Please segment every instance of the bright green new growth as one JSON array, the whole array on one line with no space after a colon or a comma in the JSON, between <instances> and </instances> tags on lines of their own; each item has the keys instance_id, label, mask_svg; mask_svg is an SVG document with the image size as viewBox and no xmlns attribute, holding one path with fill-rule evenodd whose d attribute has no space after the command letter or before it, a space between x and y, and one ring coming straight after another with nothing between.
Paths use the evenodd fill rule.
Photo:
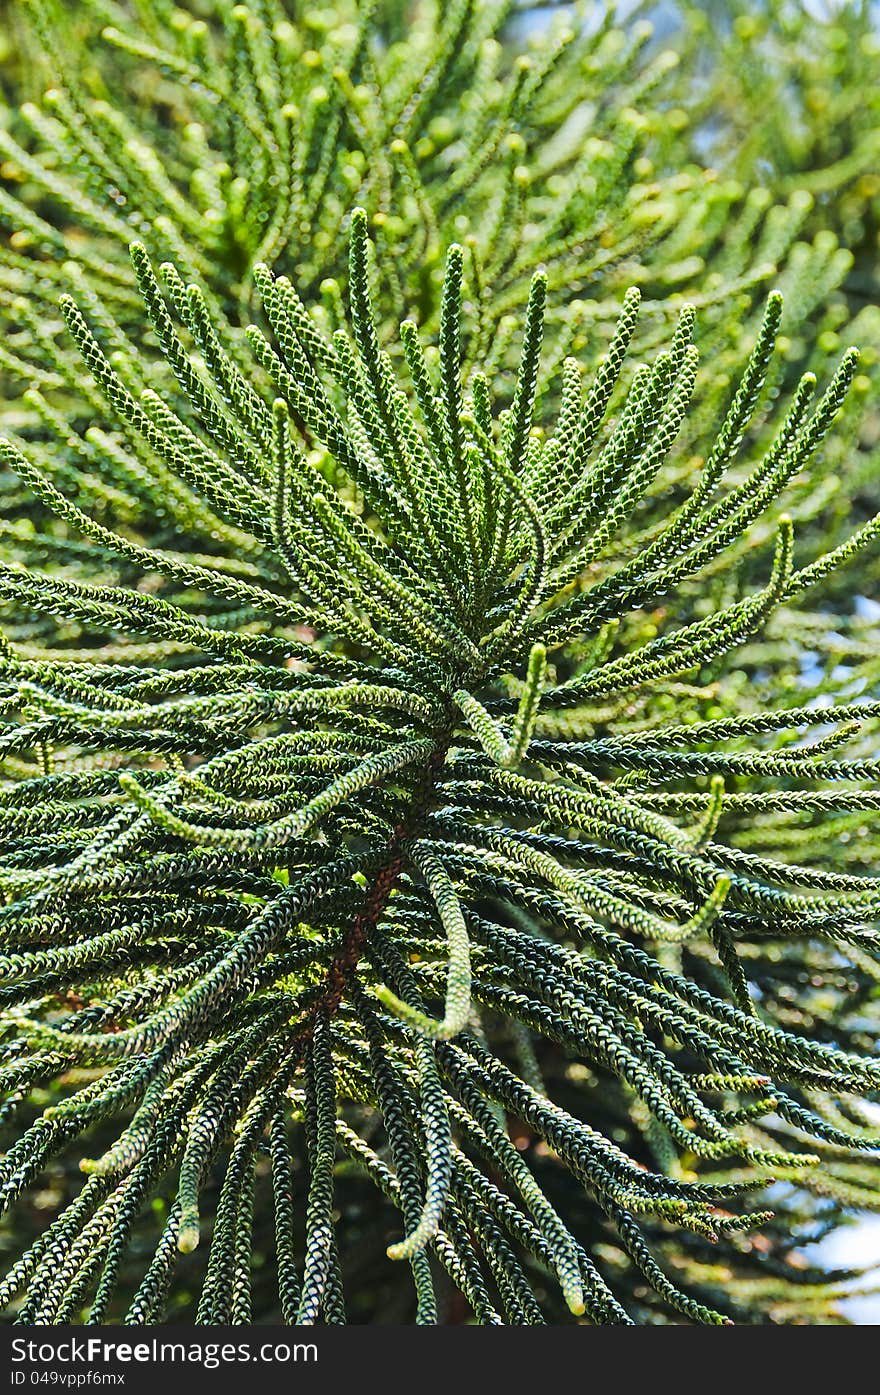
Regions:
<instances>
[{"instance_id":1,"label":"bright green new growth","mask_svg":"<svg viewBox=\"0 0 880 1395\"><path fill-rule=\"evenodd\" d=\"M112 459L167 488L172 531L162 546L133 540L73 501L27 441L7 438L1 454L53 514L130 570L125 586L2 563L4 594L98 634L145 636L156 658L3 651L4 744L19 777L0 796L3 1082L12 1114L45 1082L66 1080L70 1092L21 1130L0 1165L5 1204L26 1193L54 1155L110 1140L82 1165L89 1179L0 1280L0 1300L29 1322L105 1321L139 1218L170 1175L172 1202L124 1317L130 1324L161 1321L181 1256L204 1246L205 1192L225 1155L197 1321L250 1321L256 1182L269 1157L278 1303L285 1322L345 1321L345 1220L335 1221L340 1157L375 1186L398 1216L391 1259L408 1261L417 1322L437 1321L443 1271L480 1323L543 1322L556 1284L569 1310L602 1324L633 1321L605 1252L585 1236L602 1225L663 1305L695 1322L729 1321L724 1293L675 1282L657 1257L662 1229L727 1245L771 1218L746 1200L771 1178L807 1178L824 1150L849 1158L877 1146L857 1110L880 1086L876 1058L779 1025L750 993L750 973L763 942L828 941L835 956L877 980L870 924L880 909L877 881L743 850L725 836L725 819L766 796L736 778L773 779L778 808L807 815L834 781L832 809L871 810L880 761L801 742L813 724L832 722L842 741L876 731L877 703L765 711L681 724L656 705L663 695L692 691L826 564L795 565L792 521L780 514L762 586L701 617L676 596L739 540L812 458L836 418L856 366L850 351L815 406L811 375L797 387L766 452L718 492L742 445L771 362L781 306L772 296L750 361L693 491L640 541L630 520L677 440L695 391L694 315L685 308L670 345L627 377L621 370L638 303L627 295L609 355L587 381L566 362L556 426L534 424L547 281L539 270L524 311L515 387L499 413L491 374L460 371L465 260L454 246L447 257L436 360L409 319L395 344L378 339L365 213L350 216L349 323L328 334L285 279L254 267L265 323L247 328L251 359L232 347L196 284L134 243L130 254L147 315L176 384L134 386L75 297L61 301L69 331L112 418ZM664 1164L649 1169L544 1086L537 1048L591 1063L626 1092ZM191 513L216 521L216 555L183 551L176 539ZM708 987L667 955L709 946ZM298 1148L308 1157L307 1195L291 1183ZM843 562L877 532L871 523L840 549ZM538 1145L520 1153L505 1116Z\"/></svg>"}]
</instances>

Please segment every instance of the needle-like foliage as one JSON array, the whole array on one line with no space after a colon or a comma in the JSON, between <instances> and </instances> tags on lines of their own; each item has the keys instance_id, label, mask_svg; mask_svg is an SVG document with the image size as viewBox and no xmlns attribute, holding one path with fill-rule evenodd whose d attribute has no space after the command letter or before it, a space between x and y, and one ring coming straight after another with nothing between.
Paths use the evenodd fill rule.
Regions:
<instances>
[{"instance_id":1,"label":"needle-like foliage","mask_svg":"<svg viewBox=\"0 0 880 1395\"><path fill-rule=\"evenodd\" d=\"M637 512L689 418L698 365L687 308L668 346L631 371L625 366L639 299L627 294L607 358L561 366L556 422L535 428L548 276L537 270L520 317L516 378L499 411L494 377L461 367L465 261L458 245L447 250L436 356L409 319L394 342L379 340L366 214L356 208L349 221L348 315L331 336L286 280L254 265L263 323L246 328L250 357L232 351L198 284L132 245L132 269L168 373L145 387L106 348L110 313L66 295L60 305L94 392L112 420L102 452L166 510L168 540L150 545L107 523L61 481L51 454L8 434L2 460L95 556L120 559L125 584L103 584L54 567L54 524L36 532L33 569L3 562L0 586L19 607L64 618L96 637L138 636L136 650L35 653L8 642L1 665L8 782L0 806L3 1084L7 1115L24 1117L0 1167L4 1204L25 1195L54 1157L77 1154L88 1179L0 1281L2 1300L25 1322L104 1321L153 1197L170 1202L122 1315L133 1324L162 1320L182 1257L209 1247L195 1316L207 1323L251 1321L256 1185L269 1168L277 1304L285 1322L346 1321L346 1210L337 1211L341 1158L389 1203L388 1260L412 1286L410 1318L434 1323L451 1285L480 1323L535 1323L566 1309L600 1323L630 1323L642 1310L612 1256L621 1253L663 1310L713 1324L741 1315L735 1294L663 1268L670 1234L736 1254L743 1233L773 1224L760 1189L813 1176L858 1192L859 1154L878 1146L860 1110L880 1084L866 1031L841 1020L838 1038L787 1026L772 1000L793 946L809 945L870 992L880 885L862 872L827 870L796 844L784 860L761 847L762 815L775 809L810 827L875 809L877 703L863 699L828 708L777 702L711 715L727 656L760 634L771 614L874 540L870 522L831 555L803 563L788 515L778 513L760 584L700 617L690 594L814 459L840 410L857 362L848 351L823 389L807 374L782 406L768 448L743 465L742 446L771 364L782 305L771 296L747 366L690 492L644 535ZM566 1059L613 1082L643 1126L659 1161L648 1167L591 1117L590 1094L543 1078L541 1056L555 1076ZM212 521L215 552L178 545L190 516ZM40 1088L66 1087L33 1119ZM63 441L87 461L93 436Z\"/></svg>"}]
</instances>

